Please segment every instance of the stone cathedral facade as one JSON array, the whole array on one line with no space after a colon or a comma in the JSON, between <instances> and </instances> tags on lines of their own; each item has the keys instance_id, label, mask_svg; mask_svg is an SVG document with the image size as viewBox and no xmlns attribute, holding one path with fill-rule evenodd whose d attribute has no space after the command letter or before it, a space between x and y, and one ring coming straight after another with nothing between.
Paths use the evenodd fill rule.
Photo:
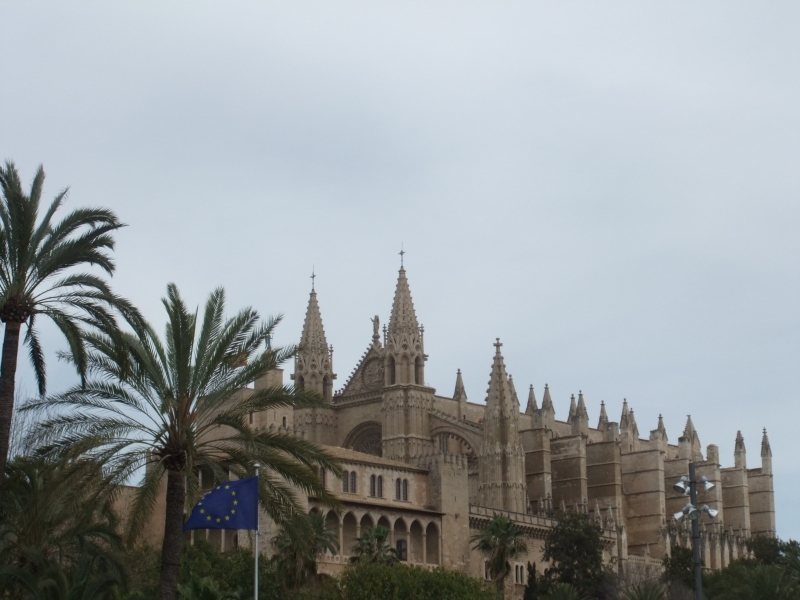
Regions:
<instances>
[{"instance_id":1,"label":"stone cathedral facade","mask_svg":"<svg viewBox=\"0 0 800 600\"><path fill-rule=\"evenodd\" d=\"M285 431L325 446L342 463L346 474L341 478L322 473L326 486L340 498L343 509L337 513L308 497L307 509L323 512L328 525L339 537L340 552L320 558L319 572L335 574L347 563L353 543L365 528L384 524L403 561L432 566L441 565L482 577L486 574L484 557L471 548L470 540L497 512L510 516L525 532L529 553L515 564L505 583L514 596L520 598L526 581L526 563L535 563L541 572L547 566L542 559L544 538L564 510L582 511L602 525L605 559L620 569L658 569L675 544L690 545L690 529L671 519L688 501L671 487L687 471L690 460L717 487L700 500L720 512L715 520L701 519L702 555L707 568L719 569L746 552L744 541L753 535L776 536L770 444L764 430L757 467L748 468L744 439L737 433L733 466L721 467L717 445L703 447L690 417L676 444L670 442L662 420L643 438L632 408L624 401L619 421L611 421L602 402L596 427L591 427L583 393L571 397L567 417L558 420L549 388L545 385L540 404L531 385L523 412L512 375L506 372L500 340L496 340L491 357L487 350L488 392L480 403L469 402L459 370L452 395L441 395L426 383L425 336L416 314L405 269L400 269L388 324L382 330L377 316L365 352L350 376L336 393L333 353L325 334L317 293L312 289L291 381L297 386L320 393L325 407L253 415L253 427ZM195 532L223 545L248 544L246 533ZM275 371L255 386L283 384L283 372ZM264 518L263 551L270 553L271 524Z\"/></svg>"}]
</instances>

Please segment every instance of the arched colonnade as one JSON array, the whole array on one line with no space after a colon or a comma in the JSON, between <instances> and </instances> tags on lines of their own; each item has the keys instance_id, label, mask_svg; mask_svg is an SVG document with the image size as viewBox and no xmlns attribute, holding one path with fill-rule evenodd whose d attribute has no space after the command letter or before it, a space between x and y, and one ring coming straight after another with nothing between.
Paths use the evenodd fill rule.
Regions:
<instances>
[{"instance_id":1,"label":"arched colonnade","mask_svg":"<svg viewBox=\"0 0 800 600\"><path fill-rule=\"evenodd\" d=\"M338 535L339 552L336 556L326 552L327 559L334 562L346 562L352 554L351 548L366 529L380 525L386 527L390 533L388 542L392 547L397 549L401 559L410 563L426 565L440 565L442 552L441 547L440 522L438 518L411 517L407 515L400 515L373 509L366 510L348 509L339 514L326 508L315 507L310 510L323 514L328 529Z\"/></svg>"}]
</instances>

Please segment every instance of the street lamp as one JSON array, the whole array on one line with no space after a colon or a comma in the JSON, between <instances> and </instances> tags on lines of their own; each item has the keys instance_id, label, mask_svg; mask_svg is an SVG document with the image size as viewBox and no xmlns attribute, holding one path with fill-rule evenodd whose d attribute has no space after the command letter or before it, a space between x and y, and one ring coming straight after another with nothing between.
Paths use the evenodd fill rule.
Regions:
<instances>
[{"instance_id":1,"label":"street lamp","mask_svg":"<svg viewBox=\"0 0 800 600\"><path fill-rule=\"evenodd\" d=\"M702 583L698 519L704 511L712 519L717 516L718 511L704 504L701 509L697 507L697 487L698 483L702 484L705 492L713 490L716 486L703 475L698 482L696 475L696 467L694 462L689 462L689 477L683 476L673 486L674 491L690 497L690 501L680 511L674 514L675 521L684 522L688 518L691 522L695 585L695 592L696 600L702 600Z\"/></svg>"}]
</instances>

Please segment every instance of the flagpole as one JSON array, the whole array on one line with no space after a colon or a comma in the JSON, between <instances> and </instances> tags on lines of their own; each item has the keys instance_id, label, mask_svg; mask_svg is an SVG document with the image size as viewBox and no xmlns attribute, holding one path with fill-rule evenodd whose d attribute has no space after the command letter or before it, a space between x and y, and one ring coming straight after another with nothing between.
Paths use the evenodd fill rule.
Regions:
<instances>
[{"instance_id":1,"label":"flagpole","mask_svg":"<svg viewBox=\"0 0 800 600\"><path fill-rule=\"evenodd\" d=\"M254 600L258 600L259 580L258 582L259 559L259 510L258 497L257 495L256 516L255 545L254 554L255 558L254 593ZM257 485L259 482L259 472L260 464L256 463L255 466L255 475L257 479Z\"/></svg>"}]
</instances>

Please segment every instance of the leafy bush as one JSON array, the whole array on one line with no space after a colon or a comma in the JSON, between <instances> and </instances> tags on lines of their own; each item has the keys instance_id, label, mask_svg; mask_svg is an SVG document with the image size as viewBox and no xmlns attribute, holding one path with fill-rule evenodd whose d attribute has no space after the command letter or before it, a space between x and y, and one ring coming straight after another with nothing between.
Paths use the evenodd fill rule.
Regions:
<instances>
[{"instance_id":1,"label":"leafy bush","mask_svg":"<svg viewBox=\"0 0 800 600\"><path fill-rule=\"evenodd\" d=\"M547 570L546 579L550 581L572 585L580 592L587 595L594 595L606 576L606 572L602 558L602 528L585 514L574 512L565 512L560 514L556 526L548 533L545 544L544 560L550 561L552 566Z\"/></svg>"},{"instance_id":2,"label":"leafy bush","mask_svg":"<svg viewBox=\"0 0 800 600\"><path fill-rule=\"evenodd\" d=\"M588 600L588 598L584 595L573 585L565 583L557 583L549 587L549 592L544 596L544 600Z\"/></svg>"},{"instance_id":3,"label":"leafy bush","mask_svg":"<svg viewBox=\"0 0 800 600\"><path fill-rule=\"evenodd\" d=\"M712 600L798 600L800 596L800 583L790 572L776 565L755 564L742 561L734 563L725 569L711 574L706 578L707 586L707 595Z\"/></svg>"},{"instance_id":4,"label":"leafy bush","mask_svg":"<svg viewBox=\"0 0 800 600\"><path fill-rule=\"evenodd\" d=\"M438 568L431 571L422 567L401 565L389 565L377 563L355 563L346 569L338 580L330 580L323 586L321 598L325 600L496 600L497 596L493 590L487 588L483 581L453 570Z\"/></svg>"}]
</instances>

